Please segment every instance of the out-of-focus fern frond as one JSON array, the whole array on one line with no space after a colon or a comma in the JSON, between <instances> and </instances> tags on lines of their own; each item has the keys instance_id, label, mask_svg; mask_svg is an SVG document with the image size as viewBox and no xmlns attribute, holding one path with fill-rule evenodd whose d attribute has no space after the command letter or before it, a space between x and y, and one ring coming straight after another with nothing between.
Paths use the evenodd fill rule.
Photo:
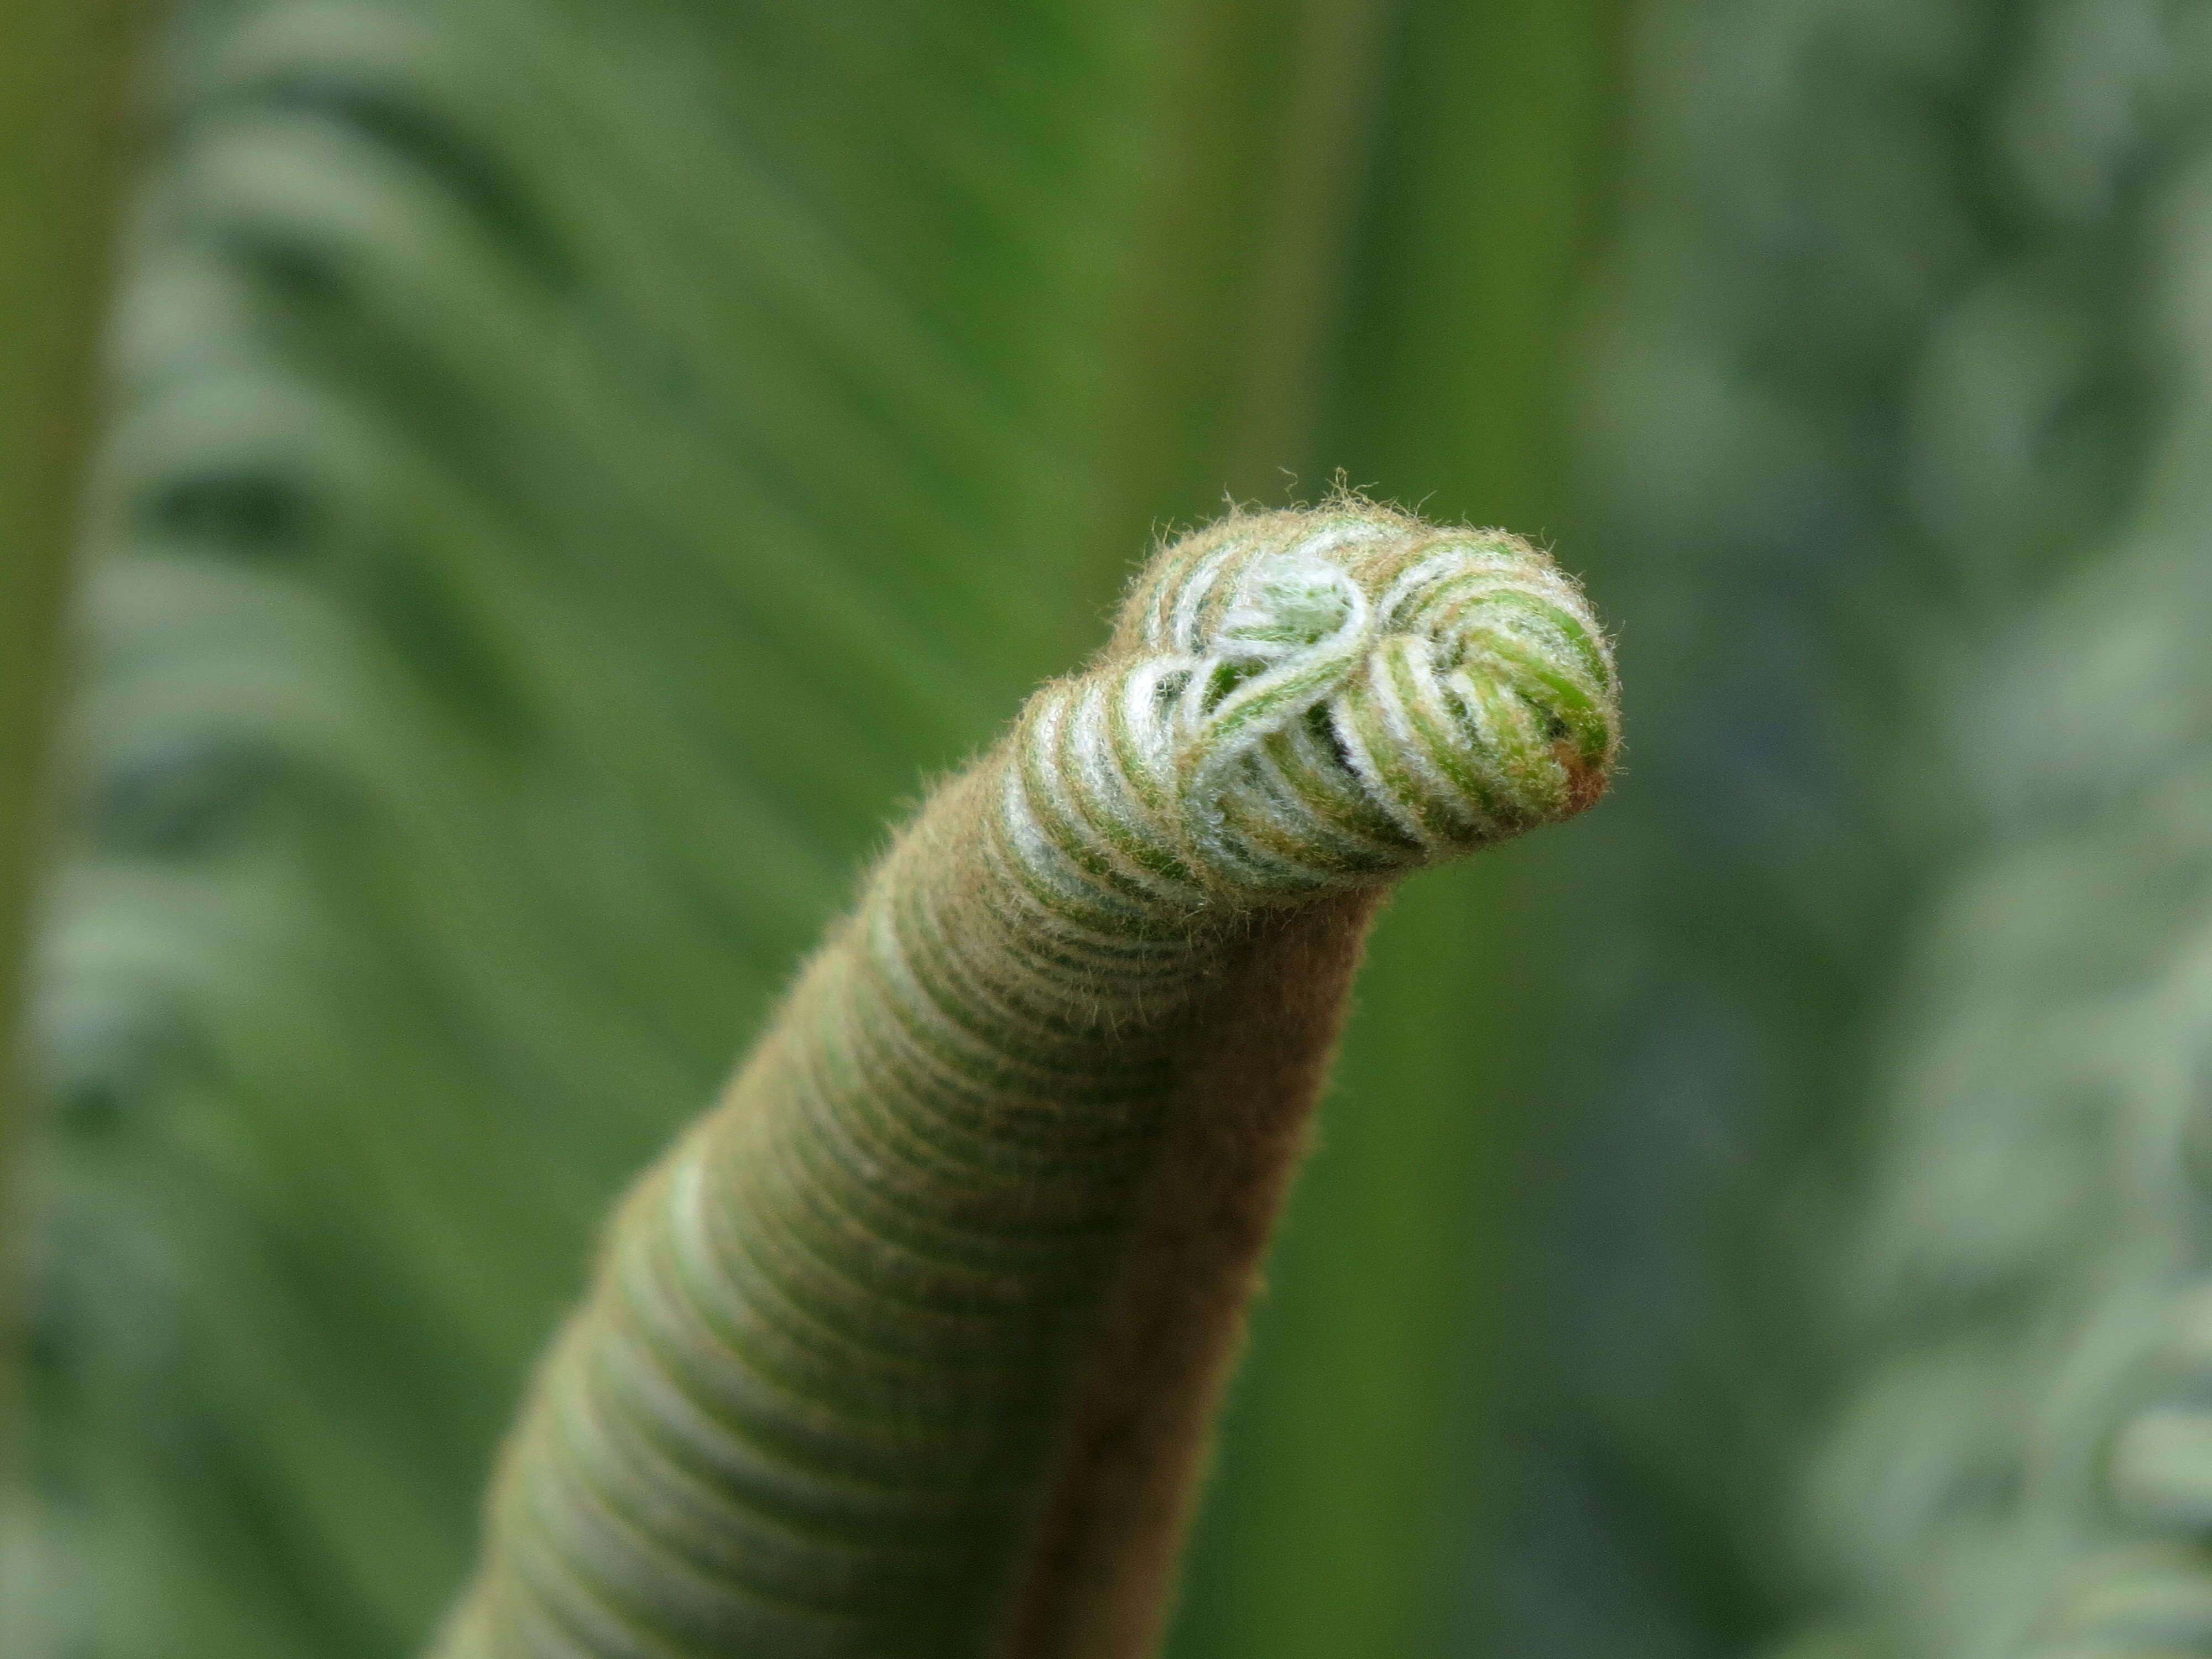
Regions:
<instances>
[{"instance_id":1,"label":"out-of-focus fern frond","mask_svg":"<svg viewBox=\"0 0 2212 1659\"><path fill-rule=\"evenodd\" d=\"M1872 1192L1843 1261L1842 1327L1853 1348L1843 1407L1798 1482L1800 1555L1814 1581L1811 1650L1874 1656L2159 1655L2212 1651L2212 1570L2201 1545L2212 1506L2212 1246L2204 1155L2208 1031L2212 1031L2212 771L2203 641L2212 628L2203 393L2189 385L2212 368L2192 335L2206 294L2194 253L2146 306L2145 343L2165 343L2179 381L2149 481L2122 546L2081 573L1959 696L1976 743L1961 779L2010 834L1948 872L1888 1017ZM2206 223L2202 173L2167 198L2179 220Z\"/></svg>"},{"instance_id":2,"label":"out-of-focus fern frond","mask_svg":"<svg viewBox=\"0 0 2212 1659\"><path fill-rule=\"evenodd\" d=\"M1843 1407L1802 1484L1803 1551L1825 1619L1818 1650L1881 1656L2157 1655L2212 1651L2212 1273L2206 1086L2212 1068L2212 148L2201 114L2212 83L2212 20L2199 9L2070 1L2039 6L2026 21L1991 158L2025 222L2100 256L2111 358L2155 387L2137 406L2142 456L2060 585L1992 647L1947 662L1930 705L1949 717L1950 782L1988 827L1940 873L1884 1013L1871 1188L1838 1274L1851 1360ZM1959 521L2043 532L1957 442L1924 475ZM2053 446L2076 412L2062 407L2021 430ZM1996 401L1985 365L1967 362L1980 408Z\"/></svg>"},{"instance_id":3,"label":"out-of-focus fern frond","mask_svg":"<svg viewBox=\"0 0 2212 1659\"><path fill-rule=\"evenodd\" d=\"M9 15L0 32L0 234L15 251L0 270L0 1079L12 1079L21 933L36 819L34 779L43 769L58 655L56 637L93 408L91 368L110 259L116 196L128 147L122 97L141 19L133 4L116 3ZM16 1103L12 1081L0 1081L0 1140L12 1134Z\"/></svg>"},{"instance_id":4,"label":"out-of-focus fern frond","mask_svg":"<svg viewBox=\"0 0 2212 1659\"><path fill-rule=\"evenodd\" d=\"M1303 464L1366 87L1367 5L900 7L313 2L187 9L177 39L179 126L139 224L118 352L125 411L106 454L86 684L72 732L76 838L46 927L37 1018L56 1120L42 1161L36 1377L47 1517L71 1577L47 1587L60 1650L110 1659L396 1655L418 1642L464 1569L489 1451L530 1354L580 1280L591 1217L716 1079L920 765L949 763L1084 635L1147 525Z\"/></svg>"},{"instance_id":5,"label":"out-of-focus fern frond","mask_svg":"<svg viewBox=\"0 0 2212 1659\"><path fill-rule=\"evenodd\" d=\"M2139 327L2161 270L2185 267L2172 191L2195 155L2172 8L2103 3L1828 3L1657 4L1639 43L1639 138L1614 270L1590 343L1590 450L1599 587L1617 596L1639 738L1613 821L1620 885L1593 891L1590 926L1615 980L1585 1107L1567 1125L1573 1172L1538 1227L1556 1270L1528 1270L1554 1300L1552 1359L1530 1365L1529 1457L1501 1601L1507 1650L1527 1653L1730 1651L1790 1627L1836 1569L1832 1544L1808 1544L1797 1501L1821 1426L1866 1349L1833 1301L1836 1244L1881 1122L1878 1033L1895 1017L1896 972L1937 892L2014 830L1969 782L2003 747L1964 709L1985 695L2002 641L2099 560L2134 511L2147 437L2169 420ZM1857 1511L1854 1534L1923 1571L1908 1498L1893 1490ZM1994 1247L2008 1224L2002 1192L1948 1198L1939 1222ZM1979 1097L1998 1139L2035 1112L2000 1089ZM1900 1131L1948 1137L1960 1179L1979 1156L1963 1127ZM1955 1624L1926 1653L1984 1652Z\"/></svg>"},{"instance_id":6,"label":"out-of-focus fern frond","mask_svg":"<svg viewBox=\"0 0 2212 1659\"><path fill-rule=\"evenodd\" d=\"M0 1648L14 1652L34 1640L28 1607L42 1564L23 1495L18 1278L22 1157L28 1129L19 1051L22 958L33 862L46 827L45 786L65 579L92 428L93 365L130 131L123 118L126 79L142 41L140 9L120 0L67 8L15 8L0 17Z\"/></svg>"}]
</instances>

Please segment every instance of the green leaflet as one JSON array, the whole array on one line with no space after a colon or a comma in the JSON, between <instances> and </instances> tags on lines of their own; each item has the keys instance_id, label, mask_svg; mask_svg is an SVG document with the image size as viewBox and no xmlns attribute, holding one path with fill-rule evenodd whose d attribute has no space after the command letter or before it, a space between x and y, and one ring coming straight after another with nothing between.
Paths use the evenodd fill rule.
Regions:
<instances>
[{"instance_id":1,"label":"green leaflet","mask_svg":"<svg viewBox=\"0 0 2212 1659\"><path fill-rule=\"evenodd\" d=\"M2099 1269L2054 1242L2055 1114L1990 1070L2007 1048L2069 1044L2014 975L2087 922L2053 888L2094 887L2124 853L2016 851L2031 819L1979 784L2055 734L2044 702L2019 703L2008 640L2055 604L2088 624L2105 549L2132 525L2171 408L2142 313L2198 258L2172 210L2189 173L2190 13L2125 4L1659 6L1644 32L1638 172L1589 353L1594 573L1619 613L1643 742L1601 838L1619 837L1618 885L1594 882L1589 936L1615 969L1563 1188L1531 1224L1531 1279L1565 1307L1511 1431L1528 1443L1510 1547L1486 1604L1505 1612L1501 1650L1717 1652L1780 1638L1835 1604L1913 1655L2010 1652L2081 1526L2051 1508L2100 1504L2078 1464L2012 1482L2078 1432L2012 1401L2070 1398L2075 1359L2017 1346ZM1978 1316L1925 1277L1962 1289L1984 1251L2014 1266ZM2069 1097L2081 1133L2133 1137L2129 1112ZM2097 1212L2118 1197L2084 1170L2058 1182ZM2148 939L2120 979L2161 973ZM2129 1302L2162 1274L2137 1261Z\"/></svg>"}]
</instances>

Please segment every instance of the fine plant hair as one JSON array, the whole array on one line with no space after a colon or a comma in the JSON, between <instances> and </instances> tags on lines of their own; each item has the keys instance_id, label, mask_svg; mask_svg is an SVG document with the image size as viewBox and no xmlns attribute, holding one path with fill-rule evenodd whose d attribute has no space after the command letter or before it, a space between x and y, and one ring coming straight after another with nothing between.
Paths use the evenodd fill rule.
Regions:
<instances>
[{"instance_id":1,"label":"fine plant hair","mask_svg":"<svg viewBox=\"0 0 2212 1659\"><path fill-rule=\"evenodd\" d=\"M866 1655L1137 1659L1157 1644L1210 1421L1376 897L1401 874L1583 811L1601 794L1620 739L1611 650L1577 589L1540 553L1505 532L1442 529L1349 496L1313 510L1232 516L1158 553L1127 600L1111 643L1085 671L1040 690L1006 738L936 792L872 872L854 915L834 929L723 1099L632 1189L611 1227L595 1285L544 1363L495 1485L484 1562L434 1650L440 1659Z\"/></svg>"}]
</instances>

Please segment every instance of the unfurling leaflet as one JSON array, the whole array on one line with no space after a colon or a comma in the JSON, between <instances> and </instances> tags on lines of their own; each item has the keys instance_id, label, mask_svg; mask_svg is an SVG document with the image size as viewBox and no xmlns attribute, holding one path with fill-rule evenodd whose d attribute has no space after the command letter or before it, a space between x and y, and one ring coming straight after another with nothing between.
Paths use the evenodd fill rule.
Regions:
<instances>
[{"instance_id":1,"label":"unfurling leaflet","mask_svg":"<svg viewBox=\"0 0 2212 1659\"><path fill-rule=\"evenodd\" d=\"M1500 532L1443 529L1347 497L1317 510L1234 516L1164 550L1137 582L1109 647L1083 672L1041 689L1006 739L939 791L892 846L721 1101L629 1194L612 1226L595 1285L545 1361L495 1486L484 1562L438 1644L440 1659L695 1659L1141 1654L1155 1641L1211 1413L1376 896L1395 876L1585 809L1601 793L1620 736L1610 648L1575 586L1528 544Z\"/></svg>"}]
</instances>

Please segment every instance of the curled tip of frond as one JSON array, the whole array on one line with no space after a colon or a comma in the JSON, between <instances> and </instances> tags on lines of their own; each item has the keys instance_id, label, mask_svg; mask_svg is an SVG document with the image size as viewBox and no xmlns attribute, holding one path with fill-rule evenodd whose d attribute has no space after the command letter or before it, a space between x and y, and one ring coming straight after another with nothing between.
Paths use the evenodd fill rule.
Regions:
<instances>
[{"instance_id":1,"label":"curled tip of frond","mask_svg":"<svg viewBox=\"0 0 2212 1659\"><path fill-rule=\"evenodd\" d=\"M1620 742L1617 682L1609 644L1577 586L1528 543L1502 531L1441 528L1343 493L1316 509L1233 515L1162 550L1126 602L1113 643L1088 672L1049 688L1031 704L1018 738L1016 819L1126 895L1173 904L1237 894L1253 900L1389 876L1584 811L1602 794Z\"/></svg>"},{"instance_id":2,"label":"curled tip of frond","mask_svg":"<svg viewBox=\"0 0 2212 1659\"><path fill-rule=\"evenodd\" d=\"M486 1561L441 1651L445 1659L495 1659L560 1629L564 1653L668 1656L981 1652L1042 1502L1055 1518L1021 1629L1065 1629L1117 1596L1108 1640L1153 1630L1206 1420L1334 1033L1367 910L1330 903L1239 934L1215 921L1357 887L1589 805L1618 746L1613 663L1577 590L1539 552L1503 532L1438 529L1364 502L1338 499L1315 511L1234 516L1161 552L1133 590L1113 642L1089 669L1033 697L1012 737L938 792L877 867L852 925L834 932L727 1097L633 1194L592 1295L548 1365L504 1465Z\"/></svg>"}]
</instances>

